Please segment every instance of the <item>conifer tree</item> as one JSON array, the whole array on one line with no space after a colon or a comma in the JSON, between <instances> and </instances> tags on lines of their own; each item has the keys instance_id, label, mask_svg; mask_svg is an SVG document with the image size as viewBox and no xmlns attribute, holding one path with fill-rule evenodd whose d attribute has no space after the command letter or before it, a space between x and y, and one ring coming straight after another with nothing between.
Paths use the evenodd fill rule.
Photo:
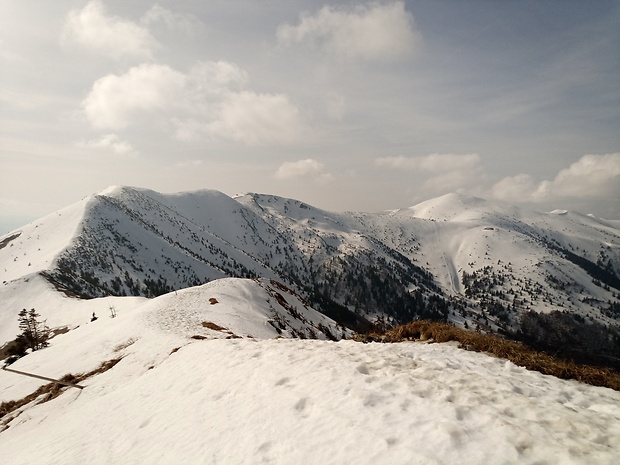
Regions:
<instances>
[{"instance_id":1,"label":"conifer tree","mask_svg":"<svg viewBox=\"0 0 620 465\"><path fill-rule=\"evenodd\" d=\"M39 320L40 315L33 308L29 311L23 309L18 315L19 328L22 332L17 338L25 342L26 347L31 349L34 351L48 346L47 340L49 337L49 330L44 321Z\"/></svg>"}]
</instances>

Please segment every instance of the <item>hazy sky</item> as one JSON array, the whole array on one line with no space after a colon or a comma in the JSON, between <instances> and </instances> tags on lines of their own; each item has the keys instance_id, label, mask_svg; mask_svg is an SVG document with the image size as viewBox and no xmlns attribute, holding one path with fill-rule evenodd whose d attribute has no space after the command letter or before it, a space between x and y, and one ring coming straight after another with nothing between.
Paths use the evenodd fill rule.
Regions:
<instances>
[{"instance_id":1,"label":"hazy sky","mask_svg":"<svg viewBox=\"0 0 620 465\"><path fill-rule=\"evenodd\" d=\"M128 185L169 192L214 188L230 195L251 191L296 198L326 209L373 211L404 207L453 191L528 205L537 209L573 209L609 218L620 218L620 4L617 0L477 1L444 0L359 2L276 0L131 0L0 0L0 234L112 185Z\"/></svg>"}]
</instances>

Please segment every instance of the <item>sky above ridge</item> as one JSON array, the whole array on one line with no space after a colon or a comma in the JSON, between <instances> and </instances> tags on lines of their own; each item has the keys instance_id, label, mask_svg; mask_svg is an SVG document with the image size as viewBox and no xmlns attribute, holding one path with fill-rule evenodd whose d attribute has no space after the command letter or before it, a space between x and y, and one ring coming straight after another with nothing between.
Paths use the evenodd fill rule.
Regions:
<instances>
[{"instance_id":1,"label":"sky above ridge","mask_svg":"<svg viewBox=\"0 0 620 465\"><path fill-rule=\"evenodd\" d=\"M570 209L620 220L620 4L616 1L458 1L440 0L359 2L279 0L146 1L0 0L0 235L116 183L169 192L214 188L230 195L251 191L292 197L329 210L377 211L408 206L450 192L461 192L541 210Z\"/></svg>"}]
</instances>

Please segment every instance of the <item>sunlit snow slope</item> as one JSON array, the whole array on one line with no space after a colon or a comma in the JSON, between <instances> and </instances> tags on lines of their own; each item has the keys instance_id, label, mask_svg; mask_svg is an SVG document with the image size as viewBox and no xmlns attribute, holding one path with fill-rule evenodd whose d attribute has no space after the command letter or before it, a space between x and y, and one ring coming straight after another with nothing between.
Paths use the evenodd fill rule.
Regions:
<instances>
[{"instance_id":1,"label":"sunlit snow slope","mask_svg":"<svg viewBox=\"0 0 620 465\"><path fill-rule=\"evenodd\" d=\"M568 211L534 212L459 194L449 194L409 208L377 213L338 213L325 211L296 200L261 194L247 194L232 198L214 190L167 194L130 187L112 187L0 238L0 323L14 334L19 310L31 306L30 299L18 302L14 295L29 296L29 292L14 292L35 285L42 276L57 288L81 297L125 296L152 297L226 277L278 279L300 294L322 313L357 331L369 327L366 319L402 323L418 318L445 319L464 326L514 335L520 328L522 315L531 310L541 313L563 312L605 327L618 327L620 315L620 232L615 223ZM47 312L37 304L36 311Z\"/></svg>"},{"instance_id":2,"label":"sunlit snow slope","mask_svg":"<svg viewBox=\"0 0 620 465\"><path fill-rule=\"evenodd\" d=\"M60 396L46 402L47 394L34 395L26 404L0 418L0 456L3 463L175 464L182 463L229 464L413 464L557 464L615 464L620 456L620 393L530 372L503 360L437 343L362 344L340 339L351 332L325 315L330 313L350 322L361 315L398 321L431 314L485 329L511 328L528 308L539 311L566 310L590 323L617 324L611 303L617 302L620 238L615 224L571 212L535 213L458 195L448 195L410 208L380 213L332 213L294 200L252 193L234 199L214 191L167 195L141 189L114 187L0 238L0 344L16 337L18 310L35 308L56 332L48 347L20 358L8 368L55 378L94 372L107 361L111 367L78 382L84 389L62 388ZM0 370L0 402L18 401L35 392L46 382Z\"/></svg>"},{"instance_id":3,"label":"sunlit snow slope","mask_svg":"<svg viewBox=\"0 0 620 465\"><path fill-rule=\"evenodd\" d=\"M106 360L121 359L110 369L80 382L84 389L64 388L60 396L46 403L42 396L0 420L0 447L3 463L13 464L176 464L180 463L235 464L418 464L615 464L620 453L620 393L530 372L499 359L458 349L452 345L415 343L371 344L311 340L261 339L275 335L267 321L264 283L237 282L170 294L130 310L119 311L116 318L101 318L55 338L51 346L18 360L11 368L51 376L88 372ZM0 370L0 400L18 399L33 391L40 382ZM245 337L230 339L228 330L210 330L197 323L210 319ZM210 307L205 297L214 295L220 302ZM191 338L199 333L207 339ZM316 318L304 311L304 318Z\"/></svg>"}]
</instances>

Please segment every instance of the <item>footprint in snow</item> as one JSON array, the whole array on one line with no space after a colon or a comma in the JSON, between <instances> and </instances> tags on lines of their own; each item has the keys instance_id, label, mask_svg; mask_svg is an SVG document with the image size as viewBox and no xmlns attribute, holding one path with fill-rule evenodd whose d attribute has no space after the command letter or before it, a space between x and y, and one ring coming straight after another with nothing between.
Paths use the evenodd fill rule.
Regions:
<instances>
[{"instance_id":1,"label":"footprint in snow","mask_svg":"<svg viewBox=\"0 0 620 465\"><path fill-rule=\"evenodd\" d=\"M278 386L284 386L288 384L291 378L285 377L277 381L275 385Z\"/></svg>"},{"instance_id":2,"label":"footprint in snow","mask_svg":"<svg viewBox=\"0 0 620 465\"><path fill-rule=\"evenodd\" d=\"M306 397L299 399L299 401L294 405L294 409L301 414L302 417L307 418L310 414L311 400Z\"/></svg>"}]
</instances>

